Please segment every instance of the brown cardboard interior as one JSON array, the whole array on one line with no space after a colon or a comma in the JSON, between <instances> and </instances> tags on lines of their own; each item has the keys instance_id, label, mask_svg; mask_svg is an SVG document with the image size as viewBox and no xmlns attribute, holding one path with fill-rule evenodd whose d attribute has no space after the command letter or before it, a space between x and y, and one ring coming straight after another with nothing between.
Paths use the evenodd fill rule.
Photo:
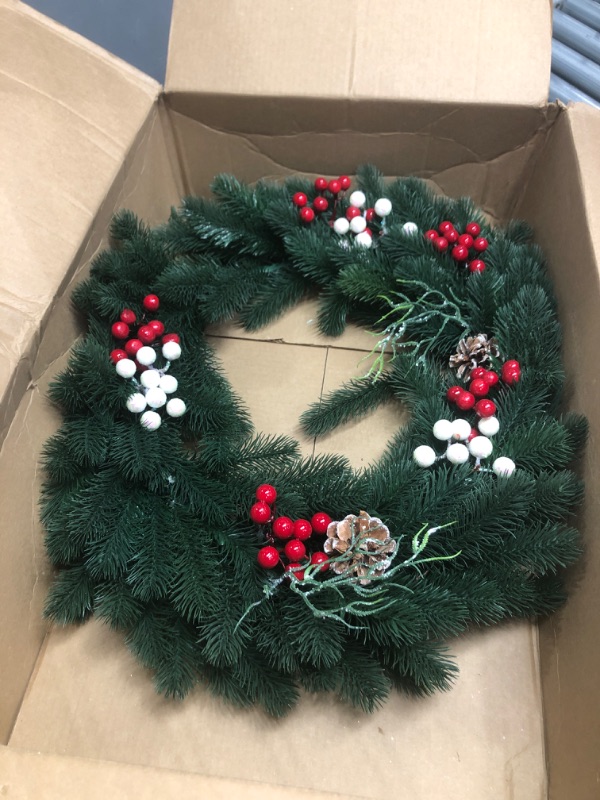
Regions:
<instances>
[{"instance_id":1,"label":"brown cardboard interior","mask_svg":"<svg viewBox=\"0 0 600 800\"><path fill-rule=\"evenodd\" d=\"M44 246L28 261L19 245L15 252L35 282L40 252L55 266L50 294L32 317L40 345L30 386L13 384L15 414L0 456L3 519L0 571L1 646L0 739L0 785L17 797L111 797L180 796L305 798L338 791L343 797L469 800L531 800L546 797L545 739L552 800L588 800L597 789L597 753L600 746L595 680L600 660L593 609L598 590L600 556L589 544L585 569L564 613L542 626L541 665L538 654L537 627L522 622L476 632L450 644L462 671L453 691L419 702L394 695L386 707L368 718L340 706L330 698L305 697L297 711L276 723L256 711L231 711L199 689L182 705L155 696L150 677L128 653L121 637L95 621L77 629L51 629L45 639L40 613L49 578L35 503L39 488L39 450L59 418L43 398L49 380L60 368L78 325L68 308L69 284L105 241L111 210L127 204L152 222L163 219L185 185L203 191L215 171L231 171L249 180L292 172L346 172L363 160L377 161L387 174L422 174L450 195L471 194L496 219L512 215L516 206L535 226L537 239L546 247L563 311L568 373L574 384L572 406L589 415L593 433L585 464L589 495L583 520L589 543L598 514L594 447L599 423L589 365L594 363L599 294L596 259L599 252L598 195L586 170L598 169L596 143L600 125L590 111L499 107L398 104L392 116L379 111L365 134L332 133L333 125L311 135L236 129L224 98L212 98L227 124L222 129L149 104L121 141L122 156L82 172L94 191L87 219L62 228L66 242L38 238L57 229L59 200L35 209L36 225L31 240ZM356 373L361 354L373 345L365 333L353 332L327 344L314 334L313 308L306 304L258 335L246 336L233 326L213 331L215 345L232 380L261 430L296 434L298 412L323 392ZM403 409L389 406L323 441L301 443L305 450L344 452L360 464L380 453L388 426L401 424ZM41 28L39 50L69 47L82 47L84 64L76 63L110 106L110 72L93 49L25 11L27 36ZM285 378L266 388L255 380L263 357ZM92 159L79 145L86 135L73 137L63 158ZM15 169L10 191L30 195ZM43 154L56 153L56 141L34 145ZM126 108L138 96L133 89L121 110L127 120ZM57 120L56 132L79 122ZM51 188L59 180L54 172L46 180ZM43 175L45 162L33 165Z\"/></svg>"},{"instance_id":2,"label":"brown cardboard interior","mask_svg":"<svg viewBox=\"0 0 600 800\"><path fill-rule=\"evenodd\" d=\"M537 240L548 255L550 270L558 298L564 339L564 355L569 383L568 404L570 409L584 413L589 421L590 435L581 471L586 481L586 501L577 518L585 546L585 557L572 573L572 594L565 608L540 624L540 654L550 786L553 798L590 798L598 796L600 781L599 761L600 743L600 685L597 678L600 661L600 639L597 607L600 594L600 543L597 536L600 513L600 471L598 463L598 445L600 441L600 412L598 404L598 382L594 372L597 344L600 340L600 287L597 269L600 253L600 193L598 182L600 171L600 119L588 106L578 105L562 115L552 133L543 159L538 164L519 210L534 225Z\"/></svg>"},{"instance_id":3,"label":"brown cardboard interior","mask_svg":"<svg viewBox=\"0 0 600 800\"><path fill-rule=\"evenodd\" d=\"M216 103L221 105L222 113L217 126L197 121L177 111L182 98L168 94L167 100L172 113L171 118L188 190L200 194L207 193L214 174L214 164L248 182L299 172L352 174L357 166L368 161L375 164L388 176L410 174L432 180L442 192L455 196L467 192L492 216L509 218L526 182L533 154L537 153L557 112L557 107L539 108L506 106L406 103L378 104L373 115L361 104L351 123L337 129L327 115L316 115L313 126L293 131L289 127L290 115L285 101L252 98L253 114L239 120L239 98L229 104L225 95L202 98L203 107ZM248 130L248 120L259 119L268 129ZM200 136L203 142L202 150L195 145ZM193 94L185 97L197 101ZM267 121L270 105L273 110ZM319 104L312 102L313 111Z\"/></svg>"}]
</instances>

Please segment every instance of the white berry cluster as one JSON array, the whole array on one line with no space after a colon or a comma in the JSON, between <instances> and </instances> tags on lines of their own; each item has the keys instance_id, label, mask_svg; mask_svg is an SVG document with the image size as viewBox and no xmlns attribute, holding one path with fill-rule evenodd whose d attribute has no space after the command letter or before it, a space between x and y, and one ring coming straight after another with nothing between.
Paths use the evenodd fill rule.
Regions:
<instances>
[{"instance_id":1,"label":"white berry cluster","mask_svg":"<svg viewBox=\"0 0 600 800\"><path fill-rule=\"evenodd\" d=\"M167 398L178 390L178 380L168 372L171 362L181 358L181 347L176 341L167 341L162 346L162 355L166 362L165 366L159 369L153 367L157 357L157 352L153 347L147 346L142 347L135 353L136 361L129 359L119 360L114 367L121 377L131 380L136 389L129 397L126 404L129 411L136 414L141 414L140 423L144 428L153 431L160 427L162 419L158 410L164 407L167 414L172 417L181 417L186 411L186 405L182 399L175 397ZM135 377L140 365L148 368L140 373L139 380Z\"/></svg>"},{"instance_id":2,"label":"white berry cluster","mask_svg":"<svg viewBox=\"0 0 600 800\"><path fill-rule=\"evenodd\" d=\"M342 237L349 233L354 234L354 242L358 247L369 248L373 245L373 233L367 224L376 216L382 220L382 227L385 223L385 219L391 214L392 204L388 198L379 198L375 203L372 209L365 209L366 199L365 193L357 189L349 197L350 206L344 217L340 217L333 222L333 230Z\"/></svg>"},{"instance_id":3,"label":"white berry cluster","mask_svg":"<svg viewBox=\"0 0 600 800\"><path fill-rule=\"evenodd\" d=\"M475 460L475 468L481 469L481 461L491 457L494 448L490 437L494 436L498 431L500 427L497 417L491 416L482 418L477 422L478 431L472 428L470 423L464 419L457 419L453 421L441 419L436 422L433 427L433 434L436 439L447 443L446 451L439 456L433 448L427 445L418 446L413 453L414 460L420 467L429 467L438 460L445 458L453 464L463 464L468 462L472 456ZM515 463L509 458L500 456L493 461L491 469L496 475L507 477L512 475L516 467Z\"/></svg>"}]
</instances>

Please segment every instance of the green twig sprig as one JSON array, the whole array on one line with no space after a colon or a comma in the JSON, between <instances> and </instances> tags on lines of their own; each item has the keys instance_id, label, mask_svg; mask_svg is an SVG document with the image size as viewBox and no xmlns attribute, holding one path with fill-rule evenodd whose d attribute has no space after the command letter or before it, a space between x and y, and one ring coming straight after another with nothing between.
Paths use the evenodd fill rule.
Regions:
<instances>
[{"instance_id":1,"label":"green twig sprig","mask_svg":"<svg viewBox=\"0 0 600 800\"><path fill-rule=\"evenodd\" d=\"M263 587L264 597L250 605L236 624L236 631L251 610L272 597L284 582L290 582L289 588L304 601L315 617L332 619L351 629L357 630L365 628L347 621L348 616L361 618L374 615L392 607L396 601L389 598L389 589L393 588L408 592L412 591L409 587L391 580L403 569L413 567L418 570L421 565L432 562L452 560L460 555L460 551L453 555L419 558L427 546L431 535L456 523L452 522L430 528L426 522L411 539L411 556L382 572L379 564L370 565L365 575L357 576L350 570L318 581L317 576L325 567L352 562L358 544L367 545L369 537L362 537L359 542L357 535L353 535L350 545L345 553L331 557L326 561L304 567L295 567L280 577L267 581ZM319 595L332 589L341 599L339 605L329 608L318 607L314 601ZM351 587L357 599L348 601L342 590ZM304 571L303 579L295 578L294 573Z\"/></svg>"}]
</instances>

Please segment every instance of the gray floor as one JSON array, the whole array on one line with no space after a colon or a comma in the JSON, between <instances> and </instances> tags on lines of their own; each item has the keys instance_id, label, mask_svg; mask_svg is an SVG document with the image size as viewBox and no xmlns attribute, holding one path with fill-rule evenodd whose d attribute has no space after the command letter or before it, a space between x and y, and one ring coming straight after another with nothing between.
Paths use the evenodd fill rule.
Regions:
<instances>
[{"instance_id":1,"label":"gray floor","mask_svg":"<svg viewBox=\"0 0 600 800\"><path fill-rule=\"evenodd\" d=\"M25 0L29 5L100 45L163 83L165 76L172 0Z\"/></svg>"}]
</instances>

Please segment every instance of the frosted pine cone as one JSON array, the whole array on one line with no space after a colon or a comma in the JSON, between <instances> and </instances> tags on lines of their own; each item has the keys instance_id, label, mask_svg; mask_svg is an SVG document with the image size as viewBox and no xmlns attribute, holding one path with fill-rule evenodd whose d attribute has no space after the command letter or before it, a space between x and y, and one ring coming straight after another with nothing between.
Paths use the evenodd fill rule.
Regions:
<instances>
[{"instance_id":1,"label":"frosted pine cone","mask_svg":"<svg viewBox=\"0 0 600 800\"><path fill-rule=\"evenodd\" d=\"M485 334L481 333L474 336L464 338L459 341L457 352L450 357L449 364L451 368L457 369L457 378L464 378L465 381L469 379L472 370L480 366L485 367L491 362L491 358L500 356L496 338L490 338Z\"/></svg>"},{"instance_id":2,"label":"frosted pine cone","mask_svg":"<svg viewBox=\"0 0 600 800\"><path fill-rule=\"evenodd\" d=\"M390 531L380 519L371 516L363 510L358 516L350 514L340 521L334 521L329 524L327 531L327 538L324 544L324 550L330 557L345 556L344 558L331 564L333 571L339 575L347 573L356 575L363 586L371 583L371 577L383 574L390 566L397 542L390 536Z\"/></svg>"}]
</instances>

